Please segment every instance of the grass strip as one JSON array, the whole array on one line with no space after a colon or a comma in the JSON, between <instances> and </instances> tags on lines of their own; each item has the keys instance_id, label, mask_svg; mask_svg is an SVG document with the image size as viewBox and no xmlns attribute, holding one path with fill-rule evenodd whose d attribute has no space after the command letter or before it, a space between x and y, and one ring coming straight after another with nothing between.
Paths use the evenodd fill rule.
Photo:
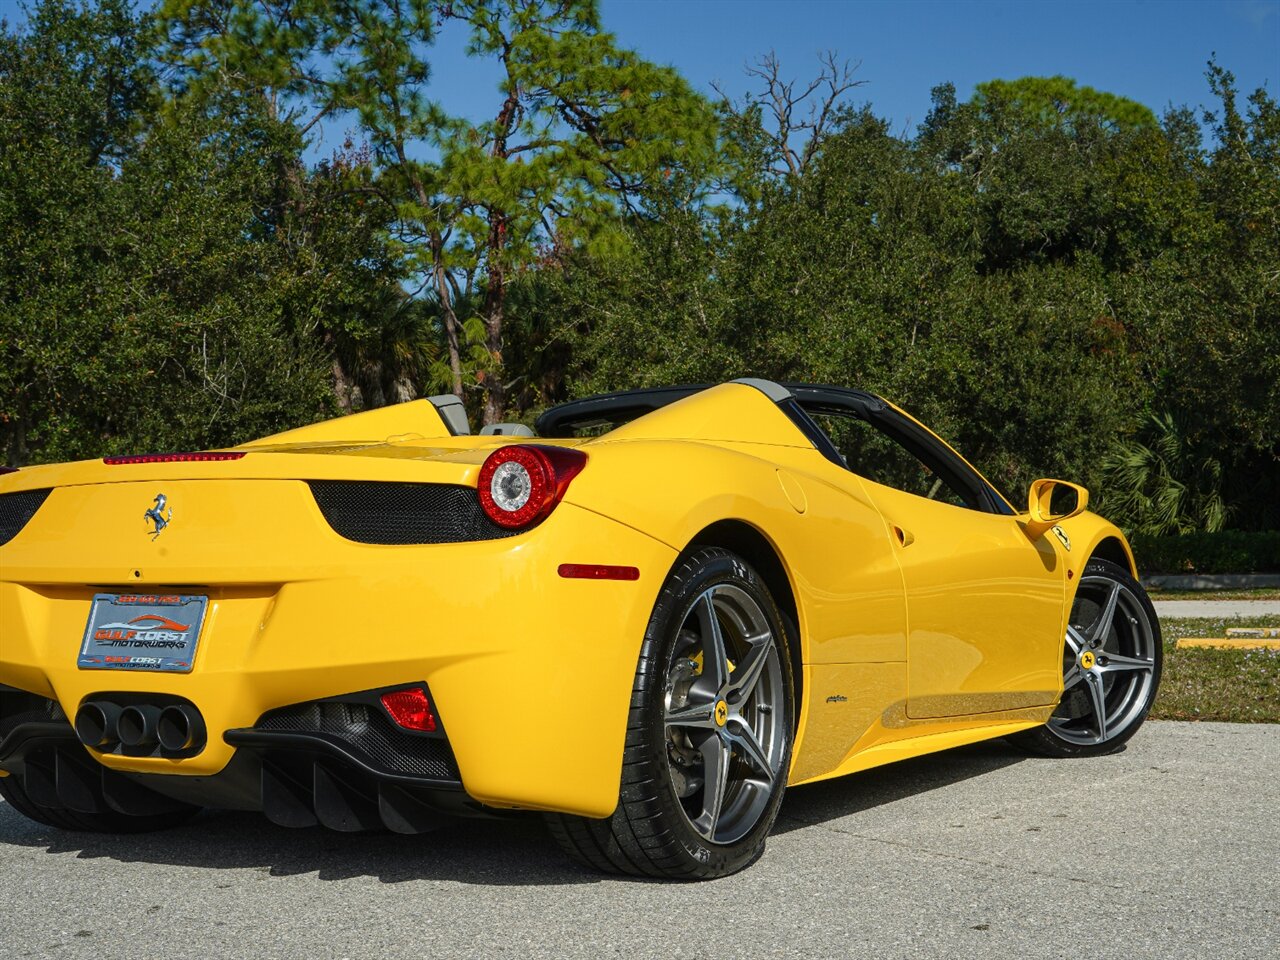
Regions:
<instances>
[{"instance_id":1,"label":"grass strip","mask_svg":"<svg viewBox=\"0 0 1280 960\"><path fill-rule=\"evenodd\" d=\"M1219 721L1255 723L1280 723L1280 650L1252 650L1178 649L1173 646L1178 637L1223 637L1227 627L1276 626L1277 617L1163 618L1161 623L1164 645L1164 672L1157 698L1150 715L1154 719Z\"/></svg>"}]
</instances>

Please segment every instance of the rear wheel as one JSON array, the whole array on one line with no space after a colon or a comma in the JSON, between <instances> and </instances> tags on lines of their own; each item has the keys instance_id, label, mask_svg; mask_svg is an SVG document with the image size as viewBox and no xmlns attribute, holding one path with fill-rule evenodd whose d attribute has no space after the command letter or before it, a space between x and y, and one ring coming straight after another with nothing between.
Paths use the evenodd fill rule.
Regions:
<instances>
[{"instance_id":1,"label":"rear wheel","mask_svg":"<svg viewBox=\"0 0 1280 960\"><path fill-rule=\"evenodd\" d=\"M578 859L605 871L678 879L706 879L731 874L759 858L783 797L793 738L793 683L786 622L757 573L739 557L723 549L707 547L693 550L672 573L656 604L641 651L631 703L619 804L613 815L604 821L556 814L548 818L554 836Z\"/></svg>"},{"instance_id":2,"label":"rear wheel","mask_svg":"<svg viewBox=\"0 0 1280 960\"><path fill-rule=\"evenodd\" d=\"M1157 693L1162 669L1162 642L1158 618L1144 589L1123 566L1097 558L1087 564L1078 586L1064 642L1062 699L1046 725L1011 737L1012 741L1041 754L1057 757L1093 756L1113 752L1134 735L1147 716Z\"/></svg>"}]
</instances>

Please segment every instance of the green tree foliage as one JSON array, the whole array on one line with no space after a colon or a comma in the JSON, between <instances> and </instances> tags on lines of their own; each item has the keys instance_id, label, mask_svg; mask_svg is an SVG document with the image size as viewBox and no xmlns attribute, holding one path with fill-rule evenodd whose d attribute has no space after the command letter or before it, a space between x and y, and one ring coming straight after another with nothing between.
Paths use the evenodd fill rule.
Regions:
<instances>
[{"instance_id":1,"label":"green tree foliage","mask_svg":"<svg viewBox=\"0 0 1280 960\"><path fill-rule=\"evenodd\" d=\"M782 177L757 173L757 203L743 204L731 226L680 208L628 224L626 252L598 258L581 257L540 279L555 295L575 365L568 382L578 392L673 381L707 381L745 374L865 385L903 404L945 434L1014 498L1035 475L1062 475L1092 485L1102 507L1132 527L1152 530L1275 525L1279 475L1280 233L1276 227L1276 103L1260 90L1240 116L1230 74L1210 66L1215 146L1205 149L1195 119L1176 111L1154 126L1114 99L1079 90L1066 122L1045 122L1036 100L1046 86L1027 83L991 87L963 104L946 85L935 91L935 109L914 138L895 137L869 110L848 111L801 172ZM1174 414L1180 425L1177 456L1164 456L1151 430Z\"/></svg>"},{"instance_id":2,"label":"green tree foliage","mask_svg":"<svg viewBox=\"0 0 1280 960\"><path fill-rule=\"evenodd\" d=\"M247 89L260 89L301 102L313 112L308 124L330 112L354 113L373 150L378 173L375 186L396 210L397 235L414 267L432 284L445 335L452 390L463 396L468 334L481 332L484 363L475 373L482 386L484 422L503 420L511 387L505 335L511 279L553 251L592 244L645 189L674 169L709 164L715 145L712 110L673 70L649 63L600 31L596 3L507 0L435 4L381 0L167 0L163 7L175 54L193 87L214 73L230 73ZM469 55L494 62L499 76L492 114L482 122L448 115L426 95L429 45L437 40L438 32L464 30ZM469 311L480 323L467 325Z\"/></svg>"},{"instance_id":3,"label":"green tree foliage","mask_svg":"<svg viewBox=\"0 0 1280 960\"><path fill-rule=\"evenodd\" d=\"M1118 442L1104 459L1102 466L1110 503L1126 517L1134 527L1147 534L1158 536L1199 531L1216 532L1224 527L1226 508L1222 498L1222 465L1212 457L1196 461L1173 417L1167 414L1152 417L1142 438Z\"/></svg>"},{"instance_id":4,"label":"green tree foliage","mask_svg":"<svg viewBox=\"0 0 1280 960\"><path fill-rule=\"evenodd\" d=\"M251 104L212 96L203 103L162 103L143 45L147 27L122 0L81 8L65 0L44 0L21 34L6 29L0 41L0 430L0 442L10 463L65 459L124 450L179 449L223 444L315 419L334 408L331 340L344 316L352 320L343 335L370 321L399 290L382 253L381 221L350 199L343 164L330 164L311 174L301 170L299 131Z\"/></svg>"},{"instance_id":5,"label":"green tree foliage","mask_svg":"<svg viewBox=\"0 0 1280 960\"><path fill-rule=\"evenodd\" d=\"M1049 77L1025 77L1014 81L994 80L979 84L974 102L978 109L994 117L1002 115L1005 120L1047 129L1072 129L1082 126L1101 126L1112 133L1158 127L1157 118L1149 108L1135 101L1086 86L1078 86L1073 79L1060 75Z\"/></svg>"},{"instance_id":6,"label":"green tree foliage","mask_svg":"<svg viewBox=\"0 0 1280 960\"><path fill-rule=\"evenodd\" d=\"M488 420L531 416L547 403L600 390L751 375L863 385L899 402L951 439L1015 500L1033 476L1059 475L1091 485L1099 507L1137 531L1280 527L1280 108L1263 89L1242 97L1229 70L1208 64L1209 111L1172 110L1157 120L1145 106L1053 76L989 81L964 101L942 84L926 121L909 136L849 101L854 69L827 54L812 83L788 81L772 54L754 62L755 94L712 107L671 70L646 62L601 29L593 0L160 0L157 17L134 15L127 0L40 0L22 31L0 30L0 441L11 464L135 449L207 446L449 388ZM463 45L496 76L491 111L480 119L450 116L432 96L431 55L444 43ZM357 131L330 159L303 161L320 123Z\"/></svg>"}]
</instances>

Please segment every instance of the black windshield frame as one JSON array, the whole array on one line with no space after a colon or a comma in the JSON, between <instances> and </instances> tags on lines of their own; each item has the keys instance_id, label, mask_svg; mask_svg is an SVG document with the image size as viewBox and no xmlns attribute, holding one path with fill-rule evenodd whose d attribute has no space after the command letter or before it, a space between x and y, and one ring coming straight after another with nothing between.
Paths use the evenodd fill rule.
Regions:
<instances>
[{"instance_id":1,"label":"black windshield frame","mask_svg":"<svg viewBox=\"0 0 1280 960\"><path fill-rule=\"evenodd\" d=\"M808 413L820 413L851 417L865 421L901 447L940 477L962 498L969 509L1002 515L1015 514L1008 503L988 482L948 445L917 423L877 396L861 391L831 386L784 383L814 429L820 429ZM825 446L814 444L826 457L846 469L850 468L827 437Z\"/></svg>"}]
</instances>

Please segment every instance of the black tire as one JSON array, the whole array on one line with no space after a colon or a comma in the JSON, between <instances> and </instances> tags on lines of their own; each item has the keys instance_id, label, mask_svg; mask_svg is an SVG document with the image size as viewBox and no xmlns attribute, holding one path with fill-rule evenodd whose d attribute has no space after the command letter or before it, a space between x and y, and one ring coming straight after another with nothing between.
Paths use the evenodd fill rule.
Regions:
<instances>
[{"instance_id":1,"label":"black tire","mask_svg":"<svg viewBox=\"0 0 1280 960\"><path fill-rule=\"evenodd\" d=\"M548 814L549 829L570 856L601 871L667 879L700 880L726 876L747 867L761 856L784 794L794 735L794 708L789 626L760 577L740 557L719 547L694 547L677 564L657 600L641 648L631 700L618 808L607 820ZM712 630L708 616L713 617L726 654L723 672L708 669L702 636ZM759 614L768 628L768 640L742 626ZM724 791L707 792L713 756L716 782L726 784ZM708 717L694 721L692 715L705 709ZM701 762L702 780L695 774Z\"/></svg>"},{"instance_id":2,"label":"black tire","mask_svg":"<svg viewBox=\"0 0 1280 960\"><path fill-rule=\"evenodd\" d=\"M1064 693L1048 724L1010 736L1009 741L1042 756L1064 758L1099 756L1117 751L1136 733L1146 718L1157 695L1162 671L1163 647L1158 617L1146 592L1125 567L1097 558L1090 560L1081 575L1064 642Z\"/></svg>"},{"instance_id":3,"label":"black tire","mask_svg":"<svg viewBox=\"0 0 1280 960\"><path fill-rule=\"evenodd\" d=\"M199 811L199 807L184 804L177 808L163 813L140 816L125 815L108 807L103 799L99 796L99 810L95 814L41 805L32 800L24 790L19 775L0 777L0 795L17 811L33 821L67 831L80 832L129 834L155 831L175 826L187 821Z\"/></svg>"}]
</instances>

